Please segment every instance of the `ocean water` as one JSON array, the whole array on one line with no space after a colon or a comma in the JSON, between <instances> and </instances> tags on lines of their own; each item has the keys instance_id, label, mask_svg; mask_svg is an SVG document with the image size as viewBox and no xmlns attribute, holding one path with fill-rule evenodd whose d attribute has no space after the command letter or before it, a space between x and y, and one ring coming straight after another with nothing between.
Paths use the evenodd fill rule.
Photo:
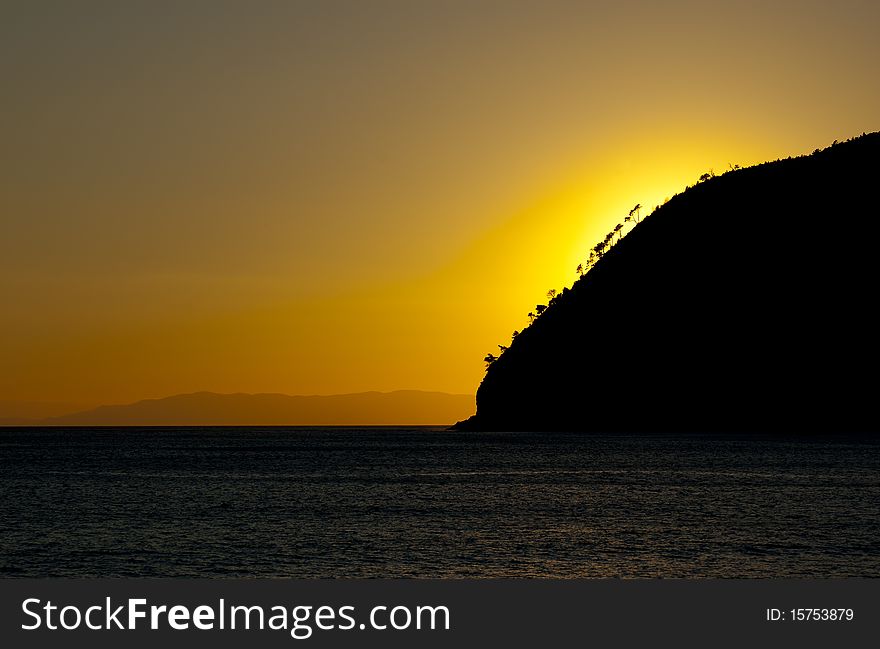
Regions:
<instances>
[{"instance_id":1,"label":"ocean water","mask_svg":"<svg viewBox=\"0 0 880 649\"><path fill-rule=\"evenodd\" d=\"M0 576L359 577L880 577L880 436L622 435L523 433L462 433L429 428L123 428L115 429L0 429Z\"/></svg>"}]
</instances>

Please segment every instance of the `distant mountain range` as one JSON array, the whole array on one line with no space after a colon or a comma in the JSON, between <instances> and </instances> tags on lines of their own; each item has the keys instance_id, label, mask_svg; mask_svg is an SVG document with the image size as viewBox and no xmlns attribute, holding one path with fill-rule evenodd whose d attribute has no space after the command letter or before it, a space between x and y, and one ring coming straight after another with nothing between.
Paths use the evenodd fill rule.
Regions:
<instances>
[{"instance_id":1,"label":"distant mountain range","mask_svg":"<svg viewBox=\"0 0 880 649\"><path fill-rule=\"evenodd\" d=\"M474 395L406 390L390 392L368 392L321 396L293 396L281 394L222 394L203 392L140 401L125 405L110 405L65 415L39 419L0 419L0 426L122 426L297 425L447 425L474 412Z\"/></svg>"}]
</instances>

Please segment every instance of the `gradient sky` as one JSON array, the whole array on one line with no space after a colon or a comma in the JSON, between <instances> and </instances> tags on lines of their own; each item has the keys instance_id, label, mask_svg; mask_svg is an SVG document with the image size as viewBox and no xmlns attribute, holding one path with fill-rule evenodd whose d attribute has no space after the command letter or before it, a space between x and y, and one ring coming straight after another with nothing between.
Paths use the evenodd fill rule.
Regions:
<instances>
[{"instance_id":1,"label":"gradient sky","mask_svg":"<svg viewBox=\"0 0 880 649\"><path fill-rule=\"evenodd\" d=\"M880 127L880 4L875 1L523 2L508 1L302 2L54 2L1 0L0 5L0 226L0 417L24 402L115 403L201 390L305 394L404 389L474 392L483 374L482 357L506 341L548 289L570 284L589 247L639 202L651 208L709 171L802 153Z\"/></svg>"}]
</instances>

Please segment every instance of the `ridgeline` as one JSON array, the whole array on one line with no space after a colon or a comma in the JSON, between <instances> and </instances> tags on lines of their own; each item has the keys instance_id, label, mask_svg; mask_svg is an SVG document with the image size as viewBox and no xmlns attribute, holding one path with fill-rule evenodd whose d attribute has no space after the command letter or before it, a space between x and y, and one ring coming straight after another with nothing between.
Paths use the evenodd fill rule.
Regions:
<instances>
[{"instance_id":1,"label":"ridgeline","mask_svg":"<svg viewBox=\"0 0 880 649\"><path fill-rule=\"evenodd\" d=\"M293 396L282 394L221 394L206 392L176 395L159 399L150 399L123 405L105 405L94 409L41 419L0 418L0 426L61 426L65 427L126 426L379 426L444 425L473 411L473 396L413 390L401 390L392 392L368 392L332 395Z\"/></svg>"},{"instance_id":2,"label":"ridgeline","mask_svg":"<svg viewBox=\"0 0 880 649\"><path fill-rule=\"evenodd\" d=\"M705 178L656 209L599 258L590 270L560 295L496 359L486 357L490 364L476 395L477 413L455 427L466 430L494 430L823 432L880 430L877 400L880 342L880 210L877 206L880 171L880 133L872 133L801 157L784 159Z\"/></svg>"}]
</instances>

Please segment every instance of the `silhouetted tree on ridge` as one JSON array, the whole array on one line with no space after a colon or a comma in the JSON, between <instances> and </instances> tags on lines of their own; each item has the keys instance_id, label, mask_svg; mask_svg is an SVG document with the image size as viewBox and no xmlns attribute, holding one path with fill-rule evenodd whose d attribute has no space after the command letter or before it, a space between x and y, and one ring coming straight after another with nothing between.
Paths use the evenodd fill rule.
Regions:
<instances>
[{"instance_id":1,"label":"silhouetted tree on ridge","mask_svg":"<svg viewBox=\"0 0 880 649\"><path fill-rule=\"evenodd\" d=\"M639 221L639 212L641 208L640 202L638 203L629 211L629 219L633 219L633 215L635 214L635 222L638 223Z\"/></svg>"}]
</instances>

